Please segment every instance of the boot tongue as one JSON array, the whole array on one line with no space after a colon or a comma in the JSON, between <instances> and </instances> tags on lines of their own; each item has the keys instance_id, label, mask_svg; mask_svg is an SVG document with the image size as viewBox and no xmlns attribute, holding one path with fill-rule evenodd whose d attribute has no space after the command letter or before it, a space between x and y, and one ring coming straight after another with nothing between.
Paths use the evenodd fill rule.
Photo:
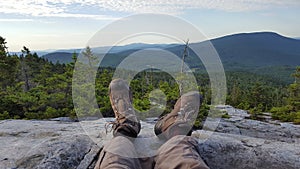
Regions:
<instances>
[{"instance_id":1,"label":"boot tongue","mask_svg":"<svg viewBox=\"0 0 300 169\"><path fill-rule=\"evenodd\" d=\"M126 104L125 101L122 99L121 99L119 100L118 101L117 105L118 111L121 115L122 114L128 110L127 102Z\"/></svg>"}]
</instances>

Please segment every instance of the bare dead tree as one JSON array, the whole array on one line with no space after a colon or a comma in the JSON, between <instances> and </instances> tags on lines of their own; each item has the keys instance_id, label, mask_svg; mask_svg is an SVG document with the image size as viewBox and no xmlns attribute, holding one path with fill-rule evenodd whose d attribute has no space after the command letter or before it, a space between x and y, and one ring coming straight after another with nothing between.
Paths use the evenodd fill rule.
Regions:
<instances>
[{"instance_id":1,"label":"bare dead tree","mask_svg":"<svg viewBox=\"0 0 300 169\"><path fill-rule=\"evenodd\" d=\"M185 42L184 40L185 44L184 49L182 57L182 61L181 70L180 74L181 78L183 77L184 69L185 58L188 57L189 53L188 50L189 40L188 38ZM182 86L183 81L182 83L182 79L180 79L179 86L180 95L184 94L182 92L183 89Z\"/></svg>"},{"instance_id":2,"label":"bare dead tree","mask_svg":"<svg viewBox=\"0 0 300 169\"><path fill-rule=\"evenodd\" d=\"M184 52L183 53L182 60L181 71L181 75L184 71L184 66L185 58L189 55L188 50L189 39L186 40L188 41L184 41L185 43Z\"/></svg>"}]
</instances>

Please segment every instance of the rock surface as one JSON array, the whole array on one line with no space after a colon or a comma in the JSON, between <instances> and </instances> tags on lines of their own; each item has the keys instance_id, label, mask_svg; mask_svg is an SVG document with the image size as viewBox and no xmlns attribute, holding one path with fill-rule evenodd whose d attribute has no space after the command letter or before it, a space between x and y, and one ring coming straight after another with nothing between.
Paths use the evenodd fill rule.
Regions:
<instances>
[{"instance_id":1,"label":"rock surface","mask_svg":"<svg viewBox=\"0 0 300 169\"><path fill-rule=\"evenodd\" d=\"M246 119L239 120L237 121L233 121L230 119L222 119L219 124L216 130L218 132L245 136L270 140L291 143L296 143L300 144L300 126L293 125L288 123L282 123L278 125L254 120Z\"/></svg>"},{"instance_id":2,"label":"rock surface","mask_svg":"<svg viewBox=\"0 0 300 169\"><path fill-rule=\"evenodd\" d=\"M75 168L85 168L91 164L91 159L99 153L101 145L101 140L98 147L86 134L80 125L80 123L71 122L45 121L8 120L4 121L0 121L0 145L1 149L0 154L0 168ZM93 125L101 125L101 122L94 122Z\"/></svg>"},{"instance_id":3,"label":"rock surface","mask_svg":"<svg viewBox=\"0 0 300 169\"><path fill-rule=\"evenodd\" d=\"M280 142L269 140L236 135L219 133L215 133L208 138L210 139L205 139L205 134L208 133L203 131L199 139L200 154L209 167L213 169L228 169L230 168L239 169L297 169L300 165L300 148L299 144L294 143L290 143ZM193 134L197 137L198 131Z\"/></svg>"},{"instance_id":4,"label":"rock surface","mask_svg":"<svg viewBox=\"0 0 300 169\"><path fill-rule=\"evenodd\" d=\"M104 126L107 121L110 121L114 119L102 119L89 121L75 122L50 121L8 120L0 121L0 168L75 168L84 169L93 167L103 144L106 139ZM244 168L270 168L274 169L291 168L299 168L300 164L300 127L288 123L284 123L277 125L251 120L238 118L221 120L216 132L206 131L197 131L193 132L193 136L199 140L199 146L202 157L211 169ZM153 122L142 122L142 132L140 137L146 137L153 136Z\"/></svg>"}]
</instances>

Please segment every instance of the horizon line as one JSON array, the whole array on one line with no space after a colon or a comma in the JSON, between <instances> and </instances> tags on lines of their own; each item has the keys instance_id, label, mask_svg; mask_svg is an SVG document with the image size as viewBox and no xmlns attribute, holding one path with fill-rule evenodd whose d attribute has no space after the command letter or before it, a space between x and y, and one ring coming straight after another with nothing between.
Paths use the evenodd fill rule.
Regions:
<instances>
[{"instance_id":1,"label":"horizon line","mask_svg":"<svg viewBox=\"0 0 300 169\"><path fill-rule=\"evenodd\" d=\"M249 32L239 32L235 33L227 34L221 36L210 38L206 40L200 41L195 41L189 44L197 43L206 42L204 41L209 41L226 37L231 36L242 34L246 34L265 33L274 33L287 38L293 39L300 40L300 36L298 37L293 37L285 36L277 32L273 31L253 31ZM123 47L129 45L136 44L155 45L182 45L179 43L156 43L138 42L133 42L135 43L130 43L121 45L111 46L105 46L91 47L94 48L103 48L108 47L106 48L119 47ZM65 48L47 49L42 49L30 50L30 51L35 53L40 52L45 52L47 53L56 52L60 50L74 50L74 52L77 50L81 50L87 47L87 46L83 47L77 47ZM8 51L8 53L14 54L22 52L21 51L22 49L19 51ZM8 48L9 50L9 47Z\"/></svg>"}]
</instances>

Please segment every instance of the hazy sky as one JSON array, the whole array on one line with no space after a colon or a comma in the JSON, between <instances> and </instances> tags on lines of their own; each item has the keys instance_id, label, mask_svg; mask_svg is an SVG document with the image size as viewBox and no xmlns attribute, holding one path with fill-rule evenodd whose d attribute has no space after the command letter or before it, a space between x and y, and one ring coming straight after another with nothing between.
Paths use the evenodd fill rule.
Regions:
<instances>
[{"instance_id":1,"label":"hazy sky","mask_svg":"<svg viewBox=\"0 0 300 169\"><path fill-rule=\"evenodd\" d=\"M193 24L209 38L213 38L236 33L245 32L272 31L290 37L300 37L300 0L195 0L94 0L17 0L2 0L0 3L0 36L4 37L8 43L9 51L20 51L23 45L32 50L56 49L77 48L83 48L94 34L106 25L120 18L134 14L145 13L162 13L177 16ZM141 43L144 40L140 39Z\"/></svg>"}]
</instances>

